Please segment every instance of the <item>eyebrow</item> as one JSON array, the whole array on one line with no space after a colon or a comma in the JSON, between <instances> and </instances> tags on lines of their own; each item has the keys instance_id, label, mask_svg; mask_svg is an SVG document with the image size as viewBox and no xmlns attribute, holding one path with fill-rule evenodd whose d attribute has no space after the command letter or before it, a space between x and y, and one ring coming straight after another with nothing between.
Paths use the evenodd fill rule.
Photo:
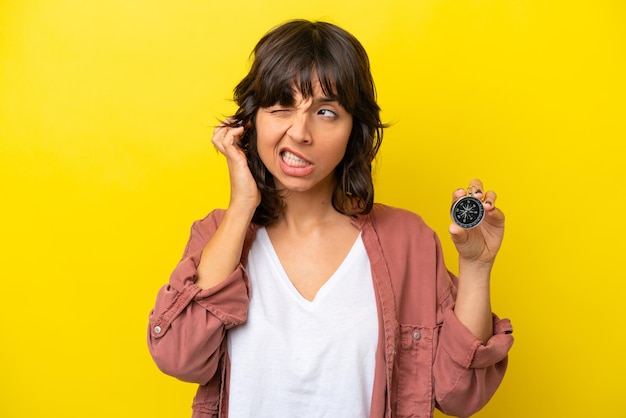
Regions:
<instances>
[{"instance_id":1,"label":"eyebrow","mask_svg":"<svg viewBox=\"0 0 626 418\"><path fill-rule=\"evenodd\" d=\"M330 96L321 95L319 96L311 98L313 99L311 105L313 106L326 103L336 103L340 105L341 105L341 103L338 96L334 95ZM281 106L286 106L291 107L297 105L294 103L281 103L280 101L273 105L267 107L271 107L274 106L277 104Z\"/></svg>"}]
</instances>

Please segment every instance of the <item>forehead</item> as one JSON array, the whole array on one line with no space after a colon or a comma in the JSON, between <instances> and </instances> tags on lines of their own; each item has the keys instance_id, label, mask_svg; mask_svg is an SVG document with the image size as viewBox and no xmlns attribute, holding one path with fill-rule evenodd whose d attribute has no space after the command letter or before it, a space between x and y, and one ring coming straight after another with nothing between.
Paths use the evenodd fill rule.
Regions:
<instances>
[{"instance_id":1,"label":"forehead","mask_svg":"<svg viewBox=\"0 0 626 418\"><path fill-rule=\"evenodd\" d=\"M326 86L321 82L317 76L313 76L309 83L303 83L298 80L294 81L291 87L294 99L312 99L318 101L339 101L339 98L333 83L330 83L330 86Z\"/></svg>"},{"instance_id":2,"label":"forehead","mask_svg":"<svg viewBox=\"0 0 626 418\"><path fill-rule=\"evenodd\" d=\"M314 68L298 71L290 77L286 75L273 84L268 83L265 87L263 97L260 104L262 107L276 104L289 105L293 105L298 102L310 99L317 101L336 101L341 104L342 101L332 77L327 74L321 74Z\"/></svg>"}]
</instances>

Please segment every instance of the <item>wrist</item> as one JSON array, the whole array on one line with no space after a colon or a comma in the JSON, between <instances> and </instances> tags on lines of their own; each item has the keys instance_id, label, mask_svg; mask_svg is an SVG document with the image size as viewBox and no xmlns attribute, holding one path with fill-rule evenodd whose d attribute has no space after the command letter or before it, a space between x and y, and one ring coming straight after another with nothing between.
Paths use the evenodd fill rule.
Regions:
<instances>
[{"instance_id":1,"label":"wrist","mask_svg":"<svg viewBox=\"0 0 626 418\"><path fill-rule=\"evenodd\" d=\"M246 224L250 223L257 207L255 206L243 203L235 203L231 202L226 210L225 216L232 220L240 220Z\"/></svg>"},{"instance_id":2,"label":"wrist","mask_svg":"<svg viewBox=\"0 0 626 418\"><path fill-rule=\"evenodd\" d=\"M494 263L493 261L486 261L478 259L467 259L459 256L458 266L459 264L459 271L464 270L479 274L485 274L489 275L493 267Z\"/></svg>"},{"instance_id":3,"label":"wrist","mask_svg":"<svg viewBox=\"0 0 626 418\"><path fill-rule=\"evenodd\" d=\"M466 283L472 283L476 285L481 285L489 287L490 279L493 263L487 263L473 260L471 261L460 259L459 262L459 278Z\"/></svg>"}]
</instances>

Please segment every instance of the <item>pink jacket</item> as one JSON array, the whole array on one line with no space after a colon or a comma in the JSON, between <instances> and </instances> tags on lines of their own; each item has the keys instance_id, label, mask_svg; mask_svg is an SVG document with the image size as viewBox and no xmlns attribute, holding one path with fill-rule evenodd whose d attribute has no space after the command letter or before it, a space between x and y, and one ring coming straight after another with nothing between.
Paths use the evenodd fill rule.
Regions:
<instances>
[{"instance_id":1,"label":"pink jacket","mask_svg":"<svg viewBox=\"0 0 626 418\"><path fill-rule=\"evenodd\" d=\"M369 215L354 218L353 223L360 231L370 260L379 316L379 340L370 418L409 417L432 417L435 406L448 415L465 417L474 413L486 404L500 384L507 366L507 354L513 342L511 323L506 319L499 320L494 314L494 333L486 344L482 344L456 317L453 311L457 280L445 267L438 237L418 216L410 212L377 204ZM227 330L246 321L248 302L248 277L244 265L258 226L251 224L244 246L241 263L233 273L217 286L204 290L195 285L196 269L203 249L224 215L219 209L193 224L190 238L181 260L171 275L169 284L161 288L149 320L148 345L154 361L163 372L185 381L199 383L199 387L193 403L193 418L228 417L229 362L225 340Z\"/></svg>"}]
</instances>

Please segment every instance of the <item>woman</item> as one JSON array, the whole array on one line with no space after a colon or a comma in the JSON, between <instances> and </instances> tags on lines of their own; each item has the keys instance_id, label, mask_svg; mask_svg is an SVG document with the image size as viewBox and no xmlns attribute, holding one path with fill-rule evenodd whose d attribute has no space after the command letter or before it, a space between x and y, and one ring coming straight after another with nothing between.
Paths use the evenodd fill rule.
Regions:
<instances>
[{"instance_id":1,"label":"woman","mask_svg":"<svg viewBox=\"0 0 626 418\"><path fill-rule=\"evenodd\" d=\"M459 253L459 280L446 270L437 236L416 214L374 203L371 164L381 143L383 130L366 52L353 36L330 23L295 20L274 28L257 43L251 70L234 90L238 111L214 131L213 143L227 159L231 191L229 206L194 223L188 245L169 282L160 291L150 317L149 350L161 370L180 379L200 384L193 406L193 417L385 417L432 416L435 407L450 415L467 416L481 408L496 390L506 370L507 354L513 342L510 323L491 314L489 289L490 273L504 233L504 215L495 206L496 195L474 179L469 190L482 201L484 220L477 228L465 229L453 224L449 231ZM466 190L460 189L453 193L453 201L466 196Z\"/></svg>"}]
</instances>

